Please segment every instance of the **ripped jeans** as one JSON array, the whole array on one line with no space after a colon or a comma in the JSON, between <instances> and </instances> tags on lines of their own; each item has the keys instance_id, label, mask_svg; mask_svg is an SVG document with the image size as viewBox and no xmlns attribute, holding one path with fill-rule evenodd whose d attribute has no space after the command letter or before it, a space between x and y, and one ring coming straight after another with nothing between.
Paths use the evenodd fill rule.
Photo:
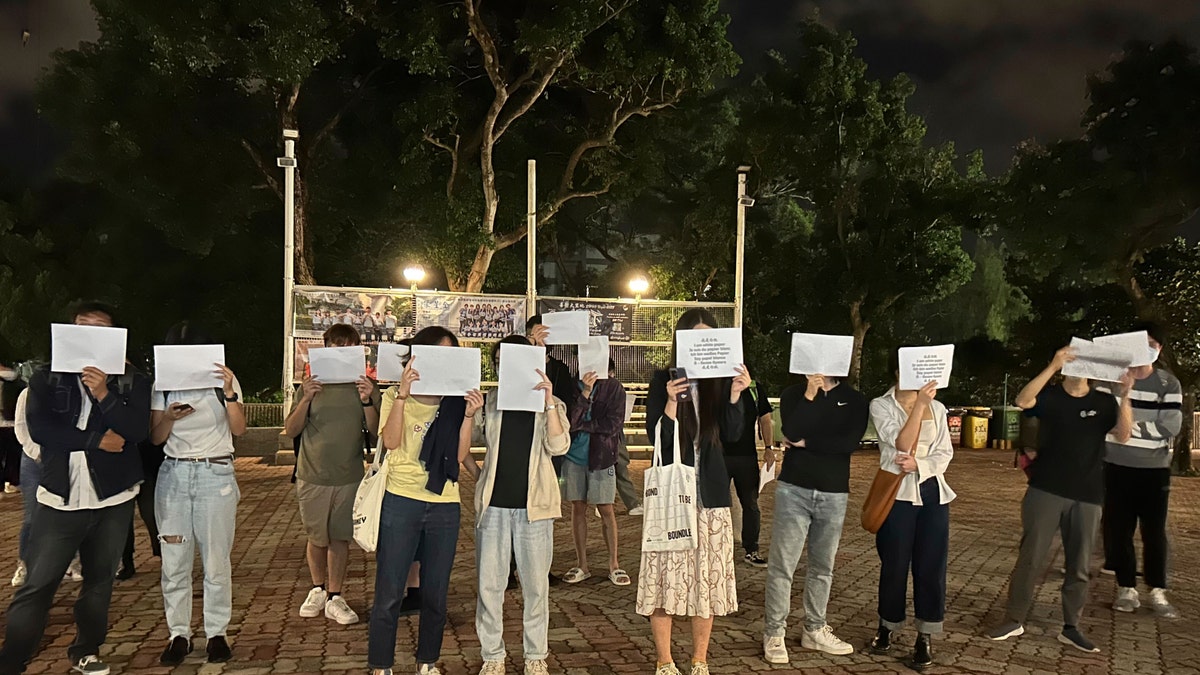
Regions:
<instances>
[{"instance_id":1,"label":"ripped jeans","mask_svg":"<svg viewBox=\"0 0 1200 675\"><path fill-rule=\"evenodd\" d=\"M234 538L237 506L240 496L231 457L214 458L208 462L181 461L168 457L159 469L155 503L156 517L162 549L162 568L161 581L167 623L171 637L192 638L193 562L198 546L204 574L203 608L205 637L225 636L231 616L232 588L230 556Z\"/></svg>"}]
</instances>

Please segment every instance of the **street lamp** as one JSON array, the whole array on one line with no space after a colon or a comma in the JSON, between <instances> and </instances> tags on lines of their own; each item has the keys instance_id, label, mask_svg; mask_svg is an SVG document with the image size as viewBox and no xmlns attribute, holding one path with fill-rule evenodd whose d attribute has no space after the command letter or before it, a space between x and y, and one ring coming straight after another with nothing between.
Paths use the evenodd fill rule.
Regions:
<instances>
[{"instance_id":1,"label":"street lamp","mask_svg":"<svg viewBox=\"0 0 1200 675\"><path fill-rule=\"evenodd\" d=\"M630 280L628 285L631 292L635 293L635 300L640 302L642 296L649 288L649 282L644 275L637 275Z\"/></svg>"},{"instance_id":2,"label":"street lamp","mask_svg":"<svg viewBox=\"0 0 1200 675\"><path fill-rule=\"evenodd\" d=\"M410 284L410 290L417 291L419 283L424 280L426 273L424 269L421 265L410 265L403 270L404 280Z\"/></svg>"}]
</instances>

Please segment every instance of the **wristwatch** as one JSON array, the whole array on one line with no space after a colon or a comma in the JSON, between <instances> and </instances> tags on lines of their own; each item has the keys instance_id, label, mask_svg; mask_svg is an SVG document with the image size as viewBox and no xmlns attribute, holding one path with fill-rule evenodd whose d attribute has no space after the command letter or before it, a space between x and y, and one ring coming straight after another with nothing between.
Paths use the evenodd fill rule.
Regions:
<instances>
[{"instance_id":1,"label":"wristwatch","mask_svg":"<svg viewBox=\"0 0 1200 675\"><path fill-rule=\"evenodd\" d=\"M229 403L236 403L240 401L240 396L236 392L231 395L225 395L225 401Z\"/></svg>"},{"instance_id":2,"label":"wristwatch","mask_svg":"<svg viewBox=\"0 0 1200 675\"><path fill-rule=\"evenodd\" d=\"M545 412L550 412L554 410L559 407L559 404L550 404L545 407Z\"/></svg>"},{"instance_id":3,"label":"wristwatch","mask_svg":"<svg viewBox=\"0 0 1200 675\"><path fill-rule=\"evenodd\" d=\"M368 399L368 400L364 402L360 400L360 402L364 408L374 406L374 402L373 399Z\"/></svg>"}]
</instances>

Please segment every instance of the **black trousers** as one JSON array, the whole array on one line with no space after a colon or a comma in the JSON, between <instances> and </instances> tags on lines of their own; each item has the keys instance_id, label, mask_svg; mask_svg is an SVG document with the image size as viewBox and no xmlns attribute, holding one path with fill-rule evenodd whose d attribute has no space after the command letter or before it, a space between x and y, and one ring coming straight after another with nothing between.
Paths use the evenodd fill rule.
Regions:
<instances>
[{"instance_id":1,"label":"black trousers","mask_svg":"<svg viewBox=\"0 0 1200 675\"><path fill-rule=\"evenodd\" d=\"M1140 525L1143 547L1143 572L1146 583L1152 588L1167 588L1168 543L1166 528L1170 489L1170 468L1134 468L1105 463L1106 488L1103 515L1103 535L1107 568L1115 571L1119 587L1132 588L1137 586L1136 573L1137 563L1133 537Z\"/></svg>"},{"instance_id":2,"label":"black trousers","mask_svg":"<svg viewBox=\"0 0 1200 675\"><path fill-rule=\"evenodd\" d=\"M746 553L758 552L761 524L761 514L758 503L759 464L756 456L737 456L725 455L726 467L737 493L742 509L742 525L741 542Z\"/></svg>"},{"instance_id":3,"label":"black trousers","mask_svg":"<svg viewBox=\"0 0 1200 675\"><path fill-rule=\"evenodd\" d=\"M147 474L139 493L135 500L138 512L147 530L151 544L153 556L161 558L161 543L158 537L158 531L155 512L155 497L157 477L157 471L152 474ZM134 542L135 538L134 515L131 509L127 535L122 560L122 566L132 568L134 564Z\"/></svg>"},{"instance_id":4,"label":"black trousers","mask_svg":"<svg viewBox=\"0 0 1200 675\"><path fill-rule=\"evenodd\" d=\"M938 634L942 632L945 609L949 535L949 506L940 504L939 484L936 478L929 478L919 486L923 506L897 500L876 537L876 546L881 562L879 589L879 613L882 625L893 630L901 628L906 621L908 580L910 573L913 581L913 602L917 629L919 633Z\"/></svg>"},{"instance_id":5,"label":"black trousers","mask_svg":"<svg viewBox=\"0 0 1200 675\"><path fill-rule=\"evenodd\" d=\"M112 589L126 529L132 516L133 502L129 502L101 509L62 511L38 504L30 532L30 556L27 583L17 590L7 613L7 625L4 643L0 651L0 675L22 673L39 648L46 626L49 611L67 568L78 550L84 579L73 612L79 633L67 653L73 662L90 655L97 655L107 636L109 607Z\"/></svg>"},{"instance_id":6,"label":"black trousers","mask_svg":"<svg viewBox=\"0 0 1200 675\"><path fill-rule=\"evenodd\" d=\"M14 427L0 427L0 480L11 485L20 485L20 468L23 452L17 439Z\"/></svg>"}]
</instances>

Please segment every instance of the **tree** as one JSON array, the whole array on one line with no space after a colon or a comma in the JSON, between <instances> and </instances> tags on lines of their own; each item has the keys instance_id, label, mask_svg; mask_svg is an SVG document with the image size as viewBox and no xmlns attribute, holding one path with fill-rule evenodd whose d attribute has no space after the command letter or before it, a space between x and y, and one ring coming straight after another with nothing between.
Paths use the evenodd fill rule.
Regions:
<instances>
[{"instance_id":1,"label":"tree","mask_svg":"<svg viewBox=\"0 0 1200 675\"><path fill-rule=\"evenodd\" d=\"M809 19L800 26L800 55L792 60L774 53L767 71L755 82L743 122L748 154L756 168L756 194L765 202L784 200L813 213L812 230L800 250L790 250L797 281L795 297L813 296L811 308L842 314L856 341L850 379L856 382L861 372L864 341L872 326L889 319L906 306L935 302L963 284L971 276L972 262L962 247L961 226L975 216L960 204L959 193L983 179L979 157L972 158L966 176L955 170L956 155L952 146L926 147L924 123L904 107L914 87L903 75L883 83L867 77L867 64L853 54L857 42L848 34L838 34Z\"/></svg>"},{"instance_id":2,"label":"tree","mask_svg":"<svg viewBox=\"0 0 1200 675\"><path fill-rule=\"evenodd\" d=\"M485 5L479 0L447 3L425 0L388 31L383 42L390 56L407 61L412 73L420 77L421 102L402 115L404 124L419 125L421 138L440 160L435 164L446 202L435 204L455 245L434 251L454 290L482 291L494 254L523 240L527 233L522 202L504 203L502 194L518 195L524 192L524 158L539 158L539 177L550 176L548 195L537 205L538 224L548 223L570 203L604 195L628 177L629 167L620 138L629 122L653 116L682 102L690 93L706 91L716 79L732 74L738 61L724 35L728 18L719 12L717 0L646 2L593 0L559 4L540 0Z\"/></svg>"}]
</instances>

